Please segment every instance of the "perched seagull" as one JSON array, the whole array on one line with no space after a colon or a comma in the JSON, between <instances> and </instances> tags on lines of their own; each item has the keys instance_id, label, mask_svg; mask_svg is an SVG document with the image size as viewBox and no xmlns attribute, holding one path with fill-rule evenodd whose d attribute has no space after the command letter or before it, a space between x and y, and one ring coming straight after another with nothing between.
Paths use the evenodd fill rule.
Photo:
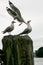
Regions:
<instances>
[{"instance_id":1,"label":"perched seagull","mask_svg":"<svg viewBox=\"0 0 43 65\"><path fill-rule=\"evenodd\" d=\"M10 26L7 27L3 32L3 34L7 32L9 33L10 32L14 30L14 23L16 22L12 21Z\"/></svg>"},{"instance_id":2,"label":"perched seagull","mask_svg":"<svg viewBox=\"0 0 43 65\"><path fill-rule=\"evenodd\" d=\"M27 34L31 32L32 31L32 27L30 25L30 21L32 20L28 21L27 22L27 28L21 33L17 35L20 35Z\"/></svg>"},{"instance_id":3,"label":"perched seagull","mask_svg":"<svg viewBox=\"0 0 43 65\"><path fill-rule=\"evenodd\" d=\"M9 1L9 4L12 10L12 13L10 10L9 11L7 7L7 9L8 13L10 11L10 13L9 13L13 18L18 20L20 22L20 26L24 21L25 25L26 23L22 17L19 9L13 5L13 3ZM15 11L16 15L14 14L13 14ZM14 15L11 15L12 14Z\"/></svg>"}]
</instances>

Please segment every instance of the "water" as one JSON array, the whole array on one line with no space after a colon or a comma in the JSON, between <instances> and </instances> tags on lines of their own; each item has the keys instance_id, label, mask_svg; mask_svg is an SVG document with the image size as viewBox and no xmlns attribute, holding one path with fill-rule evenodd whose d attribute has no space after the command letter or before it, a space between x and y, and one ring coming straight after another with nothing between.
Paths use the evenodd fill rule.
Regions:
<instances>
[{"instance_id":1,"label":"water","mask_svg":"<svg viewBox=\"0 0 43 65\"><path fill-rule=\"evenodd\" d=\"M43 58L34 58L34 65L43 65Z\"/></svg>"}]
</instances>

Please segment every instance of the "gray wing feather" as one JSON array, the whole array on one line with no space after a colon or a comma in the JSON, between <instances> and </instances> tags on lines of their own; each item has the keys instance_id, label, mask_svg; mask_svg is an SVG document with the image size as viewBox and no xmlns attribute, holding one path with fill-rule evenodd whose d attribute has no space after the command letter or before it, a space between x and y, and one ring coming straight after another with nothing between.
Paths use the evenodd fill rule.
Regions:
<instances>
[{"instance_id":1,"label":"gray wing feather","mask_svg":"<svg viewBox=\"0 0 43 65\"><path fill-rule=\"evenodd\" d=\"M8 13L15 19L17 15L15 12L10 9L11 8L6 7Z\"/></svg>"},{"instance_id":2,"label":"gray wing feather","mask_svg":"<svg viewBox=\"0 0 43 65\"><path fill-rule=\"evenodd\" d=\"M9 1L9 4L12 10L17 14L17 19L16 17L17 20L25 23L23 18L22 17L19 9L13 5L13 3Z\"/></svg>"},{"instance_id":3,"label":"gray wing feather","mask_svg":"<svg viewBox=\"0 0 43 65\"><path fill-rule=\"evenodd\" d=\"M6 28L3 32L3 34L7 32L11 32L13 30L10 26Z\"/></svg>"},{"instance_id":4,"label":"gray wing feather","mask_svg":"<svg viewBox=\"0 0 43 65\"><path fill-rule=\"evenodd\" d=\"M9 4L12 10L15 12L21 17L21 14L19 9L13 5L13 3L9 1Z\"/></svg>"}]
</instances>

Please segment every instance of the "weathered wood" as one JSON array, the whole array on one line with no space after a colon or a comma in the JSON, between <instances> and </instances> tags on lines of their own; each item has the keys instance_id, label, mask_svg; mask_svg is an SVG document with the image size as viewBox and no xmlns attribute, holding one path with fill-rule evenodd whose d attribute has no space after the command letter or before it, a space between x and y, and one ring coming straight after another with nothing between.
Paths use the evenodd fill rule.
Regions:
<instances>
[{"instance_id":1,"label":"weathered wood","mask_svg":"<svg viewBox=\"0 0 43 65\"><path fill-rule=\"evenodd\" d=\"M4 36L3 40L2 38L3 49L5 56L4 61L5 65L34 65L33 51L33 43L30 37L28 36Z\"/></svg>"}]
</instances>

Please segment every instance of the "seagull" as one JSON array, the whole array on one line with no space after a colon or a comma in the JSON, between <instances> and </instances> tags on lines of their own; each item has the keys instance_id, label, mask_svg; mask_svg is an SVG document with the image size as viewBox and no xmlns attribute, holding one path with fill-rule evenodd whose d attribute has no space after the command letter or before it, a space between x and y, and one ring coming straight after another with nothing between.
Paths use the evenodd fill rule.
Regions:
<instances>
[{"instance_id":1,"label":"seagull","mask_svg":"<svg viewBox=\"0 0 43 65\"><path fill-rule=\"evenodd\" d=\"M31 20L27 21L27 28L21 33L17 35L22 35L27 34L28 36L28 32L29 34L32 30L32 26L31 28L30 23Z\"/></svg>"},{"instance_id":2,"label":"seagull","mask_svg":"<svg viewBox=\"0 0 43 65\"><path fill-rule=\"evenodd\" d=\"M7 27L3 32L3 34L7 32L9 33L14 30L14 23L16 22L12 21L10 26Z\"/></svg>"},{"instance_id":3,"label":"seagull","mask_svg":"<svg viewBox=\"0 0 43 65\"><path fill-rule=\"evenodd\" d=\"M20 10L16 7L15 7L13 3L9 1L9 4L11 8L12 12L9 10L8 11L8 6L7 9L8 13L10 11L10 13L9 14L15 19L13 20L17 19L20 23L20 26L24 21L25 25L26 23L21 15L21 14ZM16 15L14 14L12 13L16 13ZM12 14L14 15L11 15Z\"/></svg>"}]
</instances>

